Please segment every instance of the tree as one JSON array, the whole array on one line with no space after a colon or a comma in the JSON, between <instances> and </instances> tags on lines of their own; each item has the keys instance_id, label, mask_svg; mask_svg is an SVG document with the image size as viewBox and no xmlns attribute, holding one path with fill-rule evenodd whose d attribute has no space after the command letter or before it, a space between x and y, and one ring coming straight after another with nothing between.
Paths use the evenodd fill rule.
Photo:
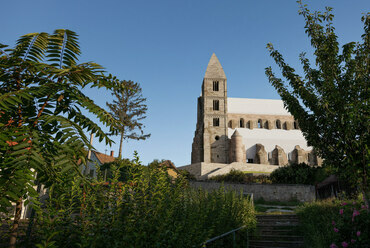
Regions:
<instances>
[{"instance_id":1,"label":"tree","mask_svg":"<svg viewBox=\"0 0 370 248\"><path fill-rule=\"evenodd\" d=\"M327 7L325 13L317 12L312 13L299 1L300 6L300 13L305 19L305 31L309 37L314 50L315 66L312 66L304 53L300 54L300 60L303 66L305 76L300 76L284 61L283 56L270 44L266 45L270 54L280 68L288 83L275 76L270 66L265 69L266 75L281 97L285 106L299 123L301 129L309 145L313 146L320 156L324 159L324 163L331 166L340 177L360 187L365 197L368 192L370 167L369 136L370 129L369 125L370 109L369 103L370 47L370 37L369 33L370 21L369 12L362 17L365 32L362 36L362 42L344 44L340 52L339 43L332 24L333 16L331 12L332 8Z\"/></svg>"},{"instance_id":2,"label":"tree","mask_svg":"<svg viewBox=\"0 0 370 248\"><path fill-rule=\"evenodd\" d=\"M120 140L119 153L118 157L121 158L122 156L122 152L123 140L125 139L144 140L150 137L150 134L144 134L143 129L143 123L140 122L146 118L147 107L145 103L146 99L142 95L142 90L139 84L132 81L126 81L124 80L120 82L121 84L121 88L113 91L112 94L115 98L112 103L106 103L111 112L110 113L116 120L120 125L114 129L115 133L120 133Z\"/></svg>"},{"instance_id":3,"label":"tree","mask_svg":"<svg viewBox=\"0 0 370 248\"><path fill-rule=\"evenodd\" d=\"M99 126L83 114L82 110L88 111L94 115L113 132L117 121L106 111L98 106L89 98L82 93L81 89L88 87L104 87L111 90L121 87L117 84L117 79L111 76L107 77L102 74L103 70L101 66L93 62L77 64L77 59L80 54L77 34L70 30L58 29L53 34L43 33L33 33L22 36L13 49L7 49L6 45L0 44L0 150L0 212L5 213L16 202L16 212L11 233L10 247L15 247L18 226L23 200L29 196L38 197L34 189L35 179L47 186L57 182L62 174L67 172L79 174L78 160L85 161L84 147L91 147L84 133L84 129L95 133L100 140L105 140L108 145L112 142Z\"/></svg>"}]
</instances>

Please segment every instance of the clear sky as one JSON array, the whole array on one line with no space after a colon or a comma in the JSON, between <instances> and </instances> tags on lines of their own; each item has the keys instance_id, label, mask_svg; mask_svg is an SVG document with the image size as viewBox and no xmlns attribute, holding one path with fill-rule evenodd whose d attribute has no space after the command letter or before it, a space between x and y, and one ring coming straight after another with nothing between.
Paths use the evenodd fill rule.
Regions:
<instances>
[{"instance_id":1,"label":"clear sky","mask_svg":"<svg viewBox=\"0 0 370 248\"><path fill-rule=\"evenodd\" d=\"M266 44L271 41L277 49L282 52L286 61L298 69L299 65L298 54L303 51L311 52L310 43L304 31L304 18L298 15L298 4L293 0L148 0L103 0L32 0L2 0L0 4L0 43L12 46L21 35L33 32L51 32L60 28L71 29L79 34L82 53L80 62L93 61L105 66L106 70L121 79L132 80L140 83L149 108L144 130L153 135L146 141L129 141L124 143L124 156L131 158L134 150L138 151L141 161L146 164L154 159L170 159L178 166L189 164L191 156L191 146L196 124L196 102L201 90L202 81L210 56L215 52L223 67L228 80L228 97L279 99L278 95L268 81L264 73L264 68L274 64L267 51ZM334 25L341 44L352 41L359 41L363 32L363 26L360 20L362 13L370 11L370 0L305 0L311 10L324 10L325 5L333 7L335 16ZM95 89L86 90L86 94L102 107L112 99L109 93ZM114 150L117 155L119 137L115 137L116 144L110 148L94 140L94 146L102 152Z\"/></svg>"}]
</instances>

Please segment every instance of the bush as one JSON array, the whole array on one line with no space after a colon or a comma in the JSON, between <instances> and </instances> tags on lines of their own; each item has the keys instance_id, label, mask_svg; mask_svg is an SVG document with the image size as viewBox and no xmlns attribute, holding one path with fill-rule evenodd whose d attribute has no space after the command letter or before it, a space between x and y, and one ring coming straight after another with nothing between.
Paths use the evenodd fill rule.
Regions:
<instances>
[{"instance_id":1,"label":"bush","mask_svg":"<svg viewBox=\"0 0 370 248\"><path fill-rule=\"evenodd\" d=\"M311 203L307 203L296 210L300 220L302 231L305 235L305 242L307 247L327 248L328 247L366 247L370 242L369 236L370 216L368 206L366 206L360 201L350 202L334 200L336 201L324 201Z\"/></svg>"},{"instance_id":2,"label":"bush","mask_svg":"<svg viewBox=\"0 0 370 248\"><path fill-rule=\"evenodd\" d=\"M247 174L241 171L240 171L233 169L228 173L223 175L219 175L211 177L209 180L213 181L222 182L242 183L271 183L270 177L267 175L261 175L255 176L251 174Z\"/></svg>"},{"instance_id":3,"label":"bush","mask_svg":"<svg viewBox=\"0 0 370 248\"><path fill-rule=\"evenodd\" d=\"M240 194L233 192L226 192L223 188L209 193L205 191L192 189L187 186L187 181L181 176L174 181L169 177L165 168L150 169L142 167L136 159L130 163L125 170L129 176L127 182L119 182L120 174L120 168L111 167L112 175L109 183L98 180L89 184L73 180L59 184L57 188L50 188L50 195L45 208L39 211L37 215L37 228L35 228L33 243L39 243L41 248L48 246L41 244L47 241L57 247L183 247L190 247L197 246L208 239L244 225L253 228L256 222L253 205Z\"/></svg>"},{"instance_id":4,"label":"bush","mask_svg":"<svg viewBox=\"0 0 370 248\"><path fill-rule=\"evenodd\" d=\"M192 181L196 180L196 177L192 174L189 172L185 170L178 170L181 175L186 179L190 181Z\"/></svg>"},{"instance_id":5,"label":"bush","mask_svg":"<svg viewBox=\"0 0 370 248\"><path fill-rule=\"evenodd\" d=\"M321 181L325 179L326 175L324 168L316 166L310 166L304 163L298 164L293 164L283 167L281 167L273 171L270 175L270 177L273 183L296 184L314 184Z\"/></svg>"}]
</instances>

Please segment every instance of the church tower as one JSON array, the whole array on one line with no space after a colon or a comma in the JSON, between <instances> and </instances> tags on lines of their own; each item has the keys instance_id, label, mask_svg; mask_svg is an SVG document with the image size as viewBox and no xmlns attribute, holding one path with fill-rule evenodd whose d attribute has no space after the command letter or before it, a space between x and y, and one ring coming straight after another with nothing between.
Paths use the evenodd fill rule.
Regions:
<instances>
[{"instance_id":1,"label":"church tower","mask_svg":"<svg viewBox=\"0 0 370 248\"><path fill-rule=\"evenodd\" d=\"M204 162L209 163L228 163L228 147L227 124L227 80L223 69L218 59L215 54L212 54L205 73L202 86L202 94L198 99L198 111L197 126L192 147L192 163Z\"/></svg>"}]
</instances>

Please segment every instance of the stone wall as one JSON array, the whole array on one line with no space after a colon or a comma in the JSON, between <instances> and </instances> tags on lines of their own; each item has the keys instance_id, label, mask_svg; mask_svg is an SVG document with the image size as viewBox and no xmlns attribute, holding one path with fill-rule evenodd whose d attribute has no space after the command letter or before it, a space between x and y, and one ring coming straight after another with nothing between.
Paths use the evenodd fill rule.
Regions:
<instances>
[{"instance_id":1,"label":"stone wall","mask_svg":"<svg viewBox=\"0 0 370 248\"><path fill-rule=\"evenodd\" d=\"M253 193L254 199L262 198L267 201L282 201L297 200L301 202L310 202L315 200L315 187L311 185L280 184L243 184L223 183L224 187L228 190L234 190L238 192L243 191L243 193ZM196 188L201 188L205 190L215 190L219 188L222 184L217 182L208 182L192 181L189 186Z\"/></svg>"}]
</instances>

